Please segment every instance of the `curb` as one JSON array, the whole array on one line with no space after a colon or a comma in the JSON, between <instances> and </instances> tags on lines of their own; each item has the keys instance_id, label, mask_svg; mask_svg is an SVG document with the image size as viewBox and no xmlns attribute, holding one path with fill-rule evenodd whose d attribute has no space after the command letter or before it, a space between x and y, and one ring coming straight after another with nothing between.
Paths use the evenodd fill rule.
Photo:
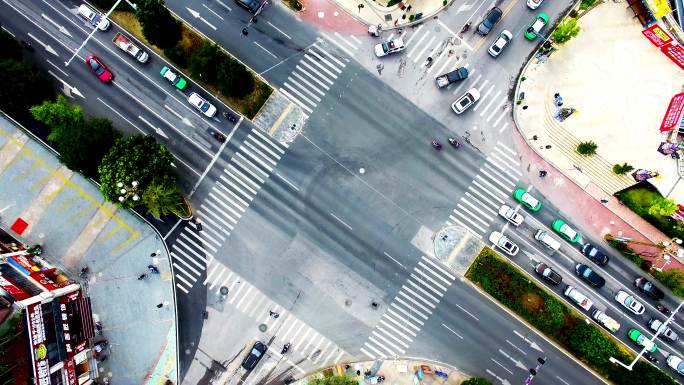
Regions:
<instances>
[{"instance_id":1,"label":"curb","mask_svg":"<svg viewBox=\"0 0 684 385\"><path fill-rule=\"evenodd\" d=\"M415 26L424 22L432 18L437 14L445 9L451 5L455 0L450 0L446 5L442 5L437 9L429 14L423 15L420 20L410 22L403 24L382 29L382 31L388 31L396 29L406 28ZM346 7L342 5L340 0L330 0L342 9L346 13L353 18L363 24L370 26L376 23L370 23L351 13ZM381 20L381 23L386 24L387 22L381 17L379 12L375 6L370 7L376 15L378 15ZM370 0L364 0L364 2L368 4Z\"/></svg>"},{"instance_id":2,"label":"curb","mask_svg":"<svg viewBox=\"0 0 684 385\"><path fill-rule=\"evenodd\" d=\"M172 274L172 287L175 287L175 275L173 271L173 266L171 262L168 246L161 234L147 219L134 210L130 209L123 209L126 211L137 217L150 227L162 243L167 255L169 264ZM180 364L180 355L178 349L179 345L178 316L177 298L175 289L172 289L172 294L174 305L174 326L176 333L176 358L176 380L178 383ZM11 121L27 135L46 149L59 157L59 152L43 141L32 132L24 127L23 125L4 113L4 111L0 111L0 114L7 119ZM98 191L100 190L100 184L93 179L79 173L85 179L97 187Z\"/></svg>"}]
</instances>

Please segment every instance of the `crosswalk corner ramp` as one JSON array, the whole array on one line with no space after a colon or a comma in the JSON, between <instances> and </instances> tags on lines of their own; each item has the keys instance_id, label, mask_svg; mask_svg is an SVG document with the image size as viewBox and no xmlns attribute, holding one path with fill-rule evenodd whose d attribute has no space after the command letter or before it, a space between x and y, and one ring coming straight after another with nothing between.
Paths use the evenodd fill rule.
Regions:
<instances>
[{"instance_id":1,"label":"crosswalk corner ramp","mask_svg":"<svg viewBox=\"0 0 684 385\"><path fill-rule=\"evenodd\" d=\"M254 124L273 138L284 144L291 143L304 126L307 116L304 112L301 107L294 103L282 92L276 89L254 119Z\"/></svg>"}]
</instances>

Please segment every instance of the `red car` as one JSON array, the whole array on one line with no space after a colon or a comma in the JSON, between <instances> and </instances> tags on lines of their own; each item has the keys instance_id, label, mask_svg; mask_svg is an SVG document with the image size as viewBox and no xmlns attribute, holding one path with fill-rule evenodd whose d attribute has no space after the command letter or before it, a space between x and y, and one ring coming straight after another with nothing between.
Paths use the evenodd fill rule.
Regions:
<instances>
[{"instance_id":1,"label":"red car","mask_svg":"<svg viewBox=\"0 0 684 385\"><path fill-rule=\"evenodd\" d=\"M104 64L101 60L94 55L91 55L86 58L85 62L92 71L101 81L105 83L109 83L113 78L113 74Z\"/></svg>"}]
</instances>

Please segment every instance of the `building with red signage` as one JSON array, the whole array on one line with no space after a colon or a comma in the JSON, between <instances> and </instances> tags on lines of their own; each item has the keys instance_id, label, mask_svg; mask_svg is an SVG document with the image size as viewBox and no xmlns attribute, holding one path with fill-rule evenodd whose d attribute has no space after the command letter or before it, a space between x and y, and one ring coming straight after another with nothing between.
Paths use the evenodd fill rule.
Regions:
<instances>
[{"instance_id":1,"label":"building with red signage","mask_svg":"<svg viewBox=\"0 0 684 385\"><path fill-rule=\"evenodd\" d=\"M89 343L94 335L93 321L89 297L85 296L81 287L39 256L31 254L6 233L0 230L0 330L12 329L14 338L4 355L0 351L0 362L13 370L0 376L0 382L5 383L5 377L14 379L15 383L45 385L86 385L92 383L96 375Z\"/></svg>"}]
</instances>

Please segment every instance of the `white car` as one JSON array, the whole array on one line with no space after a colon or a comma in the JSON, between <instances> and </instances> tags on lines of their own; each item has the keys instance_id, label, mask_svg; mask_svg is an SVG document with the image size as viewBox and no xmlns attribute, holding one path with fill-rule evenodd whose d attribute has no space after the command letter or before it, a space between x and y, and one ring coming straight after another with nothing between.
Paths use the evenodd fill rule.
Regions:
<instances>
[{"instance_id":1,"label":"white car","mask_svg":"<svg viewBox=\"0 0 684 385\"><path fill-rule=\"evenodd\" d=\"M110 24L109 20L99 13L95 11L83 3L78 9L78 14L85 19L91 24L96 27L101 31L105 31L109 28Z\"/></svg>"},{"instance_id":2,"label":"white car","mask_svg":"<svg viewBox=\"0 0 684 385\"><path fill-rule=\"evenodd\" d=\"M402 38L395 39L378 44L374 47L375 55L378 57L383 57L390 54L402 51L406 48Z\"/></svg>"},{"instance_id":3,"label":"white car","mask_svg":"<svg viewBox=\"0 0 684 385\"><path fill-rule=\"evenodd\" d=\"M680 358L679 357L672 354L670 354L667 359L667 363L672 369L676 370L679 374L684 375L684 361Z\"/></svg>"},{"instance_id":4,"label":"white car","mask_svg":"<svg viewBox=\"0 0 684 385\"><path fill-rule=\"evenodd\" d=\"M513 37L511 33L507 30L503 30L500 34L496 41L489 47L488 52L492 57L498 57L504 48L511 41Z\"/></svg>"},{"instance_id":5,"label":"white car","mask_svg":"<svg viewBox=\"0 0 684 385\"><path fill-rule=\"evenodd\" d=\"M510 207L506 205L502 205L499 209L498 213L509 222L515 226L518 226L523 223L524 217L520 214Z\"/></svg>"},{"instance_id":6,"label":"white car","mask_svg":"<svg viewBox=\"0 0 684 385\"><path fill-rule=\"evenodd\" d=\"M204 99L196 93L192 92L188 98L188 102L201 112L208 117L213 117L217 111L216 107Z\"/></svg>"},{"instance_id":7,"label":"white car","mask_svg":"<svg viewBox=\"0 0 684 385\"><path fill-rule=\"evenodd\" d=\"M624 291L620 290L615 296L615 300L621 304L635 314L640 315L645 312L645 307L639 302L631 295Z\"/></svg>"},{"instance_id":8,"label":"white car","mask_svg":"<svg viewBox=\"0 0 684 385\"><path fill-rule=\"evenodd\" d=\"M543 1L544 0L527 0L527 2L526 3L529 8L533 10L539 7Z\"/></svg>"},{"instance_id":9,"label":"white car","mask_svg":"<svg viewBox=\"0 0 684 385\"><path fill-rule=\"evenodd\" d=\"M453 102L451 106L453 111L457 114L461 114L476 102L480 99L480 95L479 91L475 88L471 88L463 95L460 98Z\"/></svg>"},{"instance_id":10,"label":"white car","mask_svg":"<svg viewBox=\"0 0 684 385\"><path fill-rule=\"evenodd\" d=\"M499 232L495 231L490 234L489 239L495 246L501 249L509 255L514 257L518 253L519 247L511 241L505 236Z\"/></svg>"}]
</instances>

